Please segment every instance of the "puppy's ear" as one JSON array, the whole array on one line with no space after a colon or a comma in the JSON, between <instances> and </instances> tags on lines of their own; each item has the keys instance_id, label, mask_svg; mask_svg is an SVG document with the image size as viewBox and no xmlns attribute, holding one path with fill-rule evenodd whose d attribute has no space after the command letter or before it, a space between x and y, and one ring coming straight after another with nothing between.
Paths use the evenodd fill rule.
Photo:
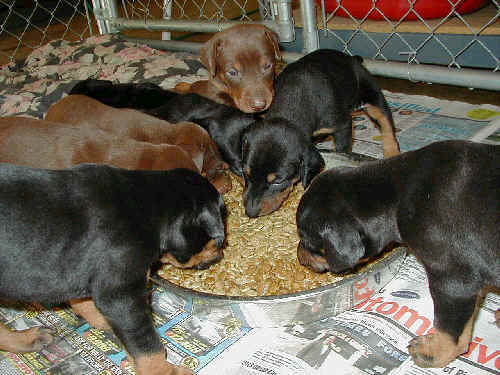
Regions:
<instances>
[{"instance_id":1,"label":"puppy's ear","mask_svg":"<svg viewBox=\"0 0 500 375\"><path fill-rule=\"evenodd\" d=\"M311 144L307 149L304 154L302 160L300 168L300 176L302 184L305 189L317 174L321 172L325 165L324 159L315 147Z\"/></svg>"},{"instance_id":2,"label":"puppy's ear","mask_svg":"<svg viewBox=\"0 0 500 375\"><path fill-rule=\"evenodd\" d=\"M199 52L200 59L202 63L208 70L211 78L214 78L217 72L217 68L216 59L221 42L218 36L216 35L207 41L200 47Z\"/></svg>"},{"instance_id":3,"label":"puppy's ear","mask_svg":"<svg viewBox=\"0 0 500 375\"><path fill-rule=\"evenodd\" d=\"M280 49L278 42L278 37L276 33L274 31L270 30L266 30L265 33L266 38L268 38L272 45L275 53L275 58L278 62L279 61L283 58L282 57Z\"/></svg>"},{"instance_id":4,"label":"puppy's ear","mask_svg":"<svg viewBox=\"0 0 500 375\"><path fill-rule=\"evenodd\" d=\"M221 247L224 241L225 237L225 229L222 215L217 215L208 211L208 209L206 209L200 214L199 219L200 225L209 237L216 240L217 247Z\"/></svg>"},{"instance_id":5,"label":"puppy's ear","mask_svg":"<svg viewBox=\"0 0 500 375\"><path fill-rule=\"evenodd\" d=\"M323 234L324 243L326 252L325 256L332 272L343 272L352 269L365 254L366 249L363 240L362 234L357 224L349 217L345 217L328 228Z\"/></svg>"}]
</instances>

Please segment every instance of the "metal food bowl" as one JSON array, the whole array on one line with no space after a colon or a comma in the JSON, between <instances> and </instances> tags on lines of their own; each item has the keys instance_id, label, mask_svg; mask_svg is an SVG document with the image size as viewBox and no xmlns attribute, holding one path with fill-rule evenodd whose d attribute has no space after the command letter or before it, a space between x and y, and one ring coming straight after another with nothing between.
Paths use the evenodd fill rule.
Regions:
<instances>
[{"instance_id":1,"label":"metal food bowl","mask_svg":"<svg viewBox=\"0 0 500 375\"><path fill-rule=\"evenodd\" d=\"M353 307L381 289L396 275L408 250L404 247L398 247L381 257L361 267L355 272L346 275L338 281L319 287L295 293L264 296L240 297L212 294L198 291L179 286L155 274L151 275L151 280L158 286L161 293L156 293L156 297L163 300L156 303L180 307L185 313L201 321L213 319L219 316L231 317L230 321L236 322L239 326L255 328L260 327L282 327L308 323L336 315ZM356 167L363 163L374 159L359 155L331 153L325 152L324 157L328 169L340 166L349 166Z\"/></svg>"},{"instance_id":2,"label":"metal food bowl","mask_svg":"<svg viewBox=\"0 0 500 375\"><path fill-rule=\"evenodd\" d=\"M397 273L405 257L407 248L400 247L393 250L382 258L367 265L359 272L348 275L344 278L331 284L297 293L271 296L243 297L224 296L200 292L175 285L155 274L151 278L153 282L164 289L163 297L175 302L200 320L207 320L211 314L217 311L225 315L231 315L239 320L243 326L255 328L260 327L281 327L307 323L336 315L351 308L371 295L370 291L376 292L385 286Z\"/></svg>"}]
</instances>

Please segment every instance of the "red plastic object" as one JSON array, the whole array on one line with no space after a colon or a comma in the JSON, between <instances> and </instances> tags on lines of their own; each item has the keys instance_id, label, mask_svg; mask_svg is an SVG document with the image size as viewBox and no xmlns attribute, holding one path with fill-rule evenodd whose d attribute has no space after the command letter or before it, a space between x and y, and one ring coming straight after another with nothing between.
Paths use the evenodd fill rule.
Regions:
<instances>
[{"instance_id":1,"label":"red plastic object","mask_svg":"<svg viewBox=\"0 0 500 375\"><path fill-rule=\"evenodd\" d=\"M456 5L456 11L460 14L467 14L475 11L487 4L491 0L418 0L414 1L406 0L378 0L373 8L373 0L325 0L325 8L327 12L335 12L335 16L349 17L348 13L353 17L357 19L364 19L366 16L368 19L381 20L385 17L391 21L408 20L415 20L420 18L417 15L424 19L442 18L448 15L452 10L452 3ZM410 12L410 5L413 1L413 6ZM318 4L321 4L321 0L317 0Z\"/></svg>"}]
</instances>

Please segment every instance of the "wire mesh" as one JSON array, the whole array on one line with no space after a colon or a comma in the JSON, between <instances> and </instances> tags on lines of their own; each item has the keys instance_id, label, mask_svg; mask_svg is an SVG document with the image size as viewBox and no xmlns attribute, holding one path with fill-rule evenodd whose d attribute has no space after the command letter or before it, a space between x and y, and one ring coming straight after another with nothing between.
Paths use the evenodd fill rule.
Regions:
<instances>
[{"instance_id":1,"label":"wire mesh","mask_svg":"<svg viewBox=\"0 0 500 375\"><path fill-rule=\"evenodd\" d=\"M333 39L343 51L352 54L359 54L359 43L364 45L363 55L373 59L387 61L406 61L410 64L431 63L459 69L465 67L485 68L495 72L500 71L500 6L498 0L493 0L477 13L465 14L460 13L460 6L464 5L466 0L447 0L443 3L449 8L439 19L429 19L420 14L416 6L418 0L407 0L408 10L395 19L385 14L387 10L382 7L387 5L387 1L370 0L371 6L362 17L349 7L352 1L342 0L329 1L327 7L321 0L320 26L325 37ZM397 56L392 52L397 48ZM420 0L421 4L427 0Z\"/></svg>"},{"instance_id":2,"label":"wire mesh","mask_svg":"<svg viewBox=\"0 0 500 375\"><path fill-rule=\"evenodd\" d=\"M79 40L92 35L92 25L87 16L89 11L84 0L47 0L43 1L33 0L16 1L12 0L0 0L0 64L5 64L23 58L36 48L54 39L62 39L70 41Z\"/></svg>"}]
</instances>

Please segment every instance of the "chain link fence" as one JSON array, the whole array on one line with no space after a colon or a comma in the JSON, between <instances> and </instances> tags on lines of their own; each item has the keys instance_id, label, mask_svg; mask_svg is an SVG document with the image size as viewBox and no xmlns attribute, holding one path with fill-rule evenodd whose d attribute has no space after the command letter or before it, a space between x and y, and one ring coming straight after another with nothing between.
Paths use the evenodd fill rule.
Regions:
<instances>
[{"instance_id":1,"label":"chain link fence","mask_svg":"<svg viewBox=\"0 0 500 375\"><path fill-rule=\"evenodd\" d=\"M30 52L54 39L62 39L70 41L76 41L87 37L97 31L91 16L92 9L87 8L85 0L46 0L42 1L28 0L0 0L0 65L15 61L26 57Z\"/></svg>"},{"instance_id":2,"label":"chain link fence","mask_svg":"<svg viewBox=\"0 0 500 375\"><path fill-rule=\"evenodd\" d=\"M443 83L461 86L500 90L500 0L91 0L0 0L0 62L5 63L23 57L31 50L53 39L78 40L96 33L120 33L127 37L161 48L194 51L213 33L241 22L254 22L263 23L278 33L288 62L319 47L333 48L364 57L368 68L375 74L418 81ZM436 18L428 17L429 6L440 6L442 13ZM478 9L471 10L470 2L475 2Z\"/></svg>"},{"instance_id":3,"label":"chain link fence","mask_svg":"<svg viewBox=\"0 0 500 375\"><path fill-rule=\"evenodd\" d=\"M379 74L412 80L457 84L462 86L500 89L500 6L498 0L378 0L320 0L317 8L318 26L320 30L320 45L369 58L373 69ZM405 62L405 64L379 64L379 62L396 62Z\"/></svg>"}]
</instances>

